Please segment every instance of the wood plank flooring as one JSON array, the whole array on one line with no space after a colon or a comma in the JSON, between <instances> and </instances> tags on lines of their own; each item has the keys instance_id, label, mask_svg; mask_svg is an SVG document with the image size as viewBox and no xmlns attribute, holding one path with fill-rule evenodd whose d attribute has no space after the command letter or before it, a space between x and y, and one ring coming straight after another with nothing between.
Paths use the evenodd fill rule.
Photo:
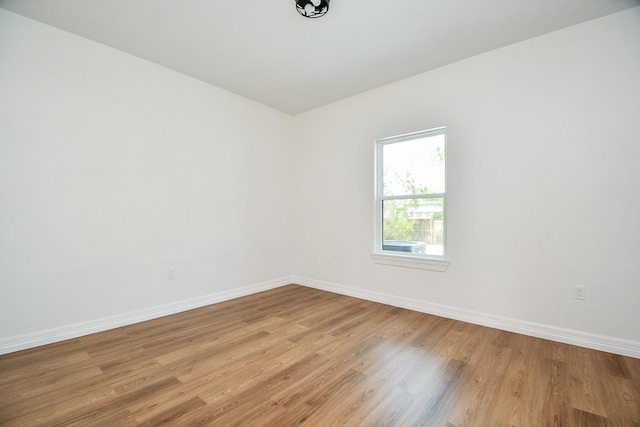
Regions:
<instances>
[{"instance_id":1,"label":"wood plank flooring","mask_svg":"<svg viewBox=\"0 0 640 427\"><path fill-rule=\"evenodd\" d=\"M0 356L0 426L118 426L166 424L184 426L458 426L640 426L640 360L538 339L303 287L292 285L183 313L46 346Z\"/></svg>"}]
</instances>

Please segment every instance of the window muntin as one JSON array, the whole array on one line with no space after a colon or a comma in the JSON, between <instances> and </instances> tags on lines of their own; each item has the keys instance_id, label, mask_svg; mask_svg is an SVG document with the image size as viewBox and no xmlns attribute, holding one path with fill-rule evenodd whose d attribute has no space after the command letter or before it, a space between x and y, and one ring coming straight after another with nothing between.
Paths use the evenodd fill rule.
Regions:
<instances>
[{"instance_id":1,"label":"window muntin","mask_svg":"<svg viewBox=\"0 0 640 427\"><path fill-rule=\"evenodd\" d=\"M429 258L444 258L445 254L446 229L445 225L446 199L446 138L445 127L383 139L376 141L377 166L376 171L376 231L374 253Z\"/></svg>"}]
</instances>

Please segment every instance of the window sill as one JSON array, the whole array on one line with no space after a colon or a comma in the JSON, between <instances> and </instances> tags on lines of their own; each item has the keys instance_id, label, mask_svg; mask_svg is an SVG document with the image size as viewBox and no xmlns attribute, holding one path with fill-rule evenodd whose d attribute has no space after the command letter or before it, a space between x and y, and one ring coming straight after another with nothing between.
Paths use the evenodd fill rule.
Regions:
<instances>
[{"instance_id":1,"label":"window sill","mask_svg":"<svg viewBox=\"0 0 640 427\"><path fill-rule=\"evenodd\" d=\"M446 271L450 262L449 259L419 257L415 256L383 254L379 253L372 253L371 255L373 260L376 264L380 264L412 268L442 272Z\"/></svg>"}]
</instances>

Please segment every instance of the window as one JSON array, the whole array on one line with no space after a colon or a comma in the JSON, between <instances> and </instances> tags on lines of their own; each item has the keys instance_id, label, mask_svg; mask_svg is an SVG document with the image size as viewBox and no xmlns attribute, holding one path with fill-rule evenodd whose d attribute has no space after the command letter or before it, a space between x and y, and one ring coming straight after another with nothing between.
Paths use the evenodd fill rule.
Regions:
<instances>
[{"instance_id":1,"label":"window","mask_svg":"<svg viewBox=\"0 0 640 427\"><path fill-rule=\"evenodd\" d=\"M419 132L386 138L376 141L376 174L375 231L373 259L378 263L442 271L446 270L449 262L446 257L446 128L439 128Z\"/></svg>"}]
</instances>

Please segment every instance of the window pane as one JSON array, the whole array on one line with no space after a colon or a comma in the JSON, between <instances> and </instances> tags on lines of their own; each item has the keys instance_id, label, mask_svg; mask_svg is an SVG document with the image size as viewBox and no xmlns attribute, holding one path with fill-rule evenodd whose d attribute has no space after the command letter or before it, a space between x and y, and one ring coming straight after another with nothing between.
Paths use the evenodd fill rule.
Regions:
<instances>
[{"instance_id":1,"label":"window pane","mask_svg":"<svg viewBox=\"0 0 640 427\"><path fill-rule=\"evenodd\" d=\"M383 250L387 251L408 252L431 255L444 255L443 243L444 239L443 222L443 198L418 198L420 199L397 200L383 200Z\"/></svg>"},{"instance_id":2,"label":"window pane","mask_svg":"<svg viewBox=\"0 0 640 427\"><path fill-rule=\"evenodd\" d=\"M399 195L445 193L445 138L443 133L412 140L386 144L382 146L383 174L383 194L387 196Z\"/></svg>"}]
</instances>

